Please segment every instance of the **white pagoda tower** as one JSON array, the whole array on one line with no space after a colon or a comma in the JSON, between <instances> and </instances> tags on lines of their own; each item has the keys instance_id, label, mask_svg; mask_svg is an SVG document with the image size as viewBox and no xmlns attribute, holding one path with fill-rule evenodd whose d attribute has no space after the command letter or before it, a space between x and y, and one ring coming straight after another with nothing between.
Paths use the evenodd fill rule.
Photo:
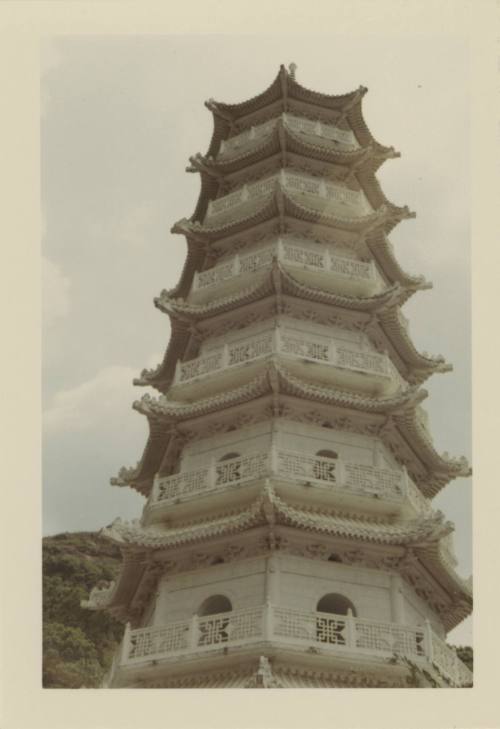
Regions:
<instances>
[{"instance_id":1,"label":"white pagoda tower","mask_svg":"<svg viewBox=\"0 0 500 729\"><path fill-rule=\"evenodd\" d=\"M446 634L472 611L471 581L458 576L451 540L453 525L432 507L432 498L453 478L470 475L466 459L451 459L435 452L421 401L427 396L422 384L430 375L451 369L442 358L419 354L411 341L401 305L429 283L400 269L387 236L394 227L414 214L387 201L374 175L381 163L399 154L374 140L361 114L364 88L338 97L310 91L296 82L294 65L280 71L266 92L240 104L206 103L213 115L214 131L207 154L191 157L189 171L201 174L201 193L192 218L179 220L171 230L187 238L187 258L178 286L155 299L155 306L170 317L172 335L162 362L154 371L143 371L136 384L157 388L159 397L144 396L133 407L147 417L150 433L138 466L122 470L113 484L134 488L147 498L140 521L116 521L102 532L122 548L123 564L116 584L92 591L86 607L107 610L127 625L106 685L110 687L166 688L197 687L463 687L472 685L472 674L446 643Z\"/></svg>"}]
</instances>

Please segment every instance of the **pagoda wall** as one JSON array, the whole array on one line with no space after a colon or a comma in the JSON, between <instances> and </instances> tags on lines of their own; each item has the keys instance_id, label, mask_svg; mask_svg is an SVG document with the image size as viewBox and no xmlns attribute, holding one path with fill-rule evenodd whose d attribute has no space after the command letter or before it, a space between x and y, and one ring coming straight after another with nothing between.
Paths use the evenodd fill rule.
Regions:
<instances>
[{"instance_id":1,"label":"pagoda wall","mask_svg":"<svg viewBox=\"0 0 500 729\"><path fill-rule=\"evenodd\" d=\"M333 449L343 460L365 465L372 465L383 468L400 468L394 458L378 438L341 430L302 423L280 418L273 421L262 422L248 427L201 439L183 448L179 471L187 471L206 466L211 459L218 460L232 451L244 455L257 451L270 449L272 440L278 448L294 450L312 455L323 449Z\"/></svg>"},{"instance_id":2,"label":"pagoda wall","mask_svg":"<svg viewBox=\"0 0 500 729\"><path fill-rule=\"evenodd\" d=\"M231 600L233 610L262 605L265 601L266 569L266 557L231 564L213 565L205 569L177 575L164 579L160 582L153 622L154 626L187 619L195 614L204 600L212 596L222 594Z\"/></svg>"},{"instance_id":3,"label":"pagoda wall","mask_svg":"<svg viewBox=\"0 0 500 729\"><path fill-rule=\"evenodd\" d=\"M264 556L232 563L208 566L202 569L171 576L160 581L154 607L144 614L143 625L158 626L186 619L197 613L204 600L215 595L225 595L231 602L233 611L263 605L268 599L273 605L286 607L291 606L296 610L311 613L316 612L318 601L326 594L334 593L342 595L353 603L357 617L388 623L392 622L421 627L427 618L437 634L443 637L444 629L438 616L397 574L387 571L301 557L284 553L273 555L272 571L269 571L269 558Z\"/></svg>"},{"instance_id":4,"label":"pagoda wall","mask_svg":"<svg viewBox=\"0 0 500 729\"><path fill-rule=\"evenodd\" d=\"M282 328L284 332L290 331L308 337L314 336L324 341L347 345L351 349L360 351L376 353L376 350L368 336L362 332L352 331L342 327L333 325L328 326L311 321L303 321L290 316L278 315L251 325L216 336L209 336L200 344L200 356L224 344L232 344L244 339L256 336L262 333L274 330L277 324Z\"/></svg>"}]
</instances>

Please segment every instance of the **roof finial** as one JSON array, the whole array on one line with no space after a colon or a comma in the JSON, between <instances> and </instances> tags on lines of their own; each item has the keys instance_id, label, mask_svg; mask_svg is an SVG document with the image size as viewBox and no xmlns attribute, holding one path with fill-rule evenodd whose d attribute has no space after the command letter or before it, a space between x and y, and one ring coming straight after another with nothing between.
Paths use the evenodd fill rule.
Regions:
<instances>
[{"instance_id":1,"label":"roof finial","mask_svg":"<svg viewBox=\"0 0 500 729\"><path fill-rule=\"evenodd\" d=\"M293 62L289 64L288 69L292 80L295 80L295 72L297 68L297 64L296 64Z\"/></svg>"}]
</instances>

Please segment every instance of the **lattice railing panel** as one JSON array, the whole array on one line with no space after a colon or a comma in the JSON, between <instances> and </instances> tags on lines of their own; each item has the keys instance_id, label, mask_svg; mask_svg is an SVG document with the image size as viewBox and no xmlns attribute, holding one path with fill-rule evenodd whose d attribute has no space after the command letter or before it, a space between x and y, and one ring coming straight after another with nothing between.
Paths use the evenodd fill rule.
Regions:
<instances>
[{"instance_id":1,"label":"lattice railing panel","mask_svg":"<svg viewBox=\"0 0 500 729\"><path fill-rule=\"evenodd\" d=\"M121 659L123 663L174 656L194 654L205 649L225 647L225 645L242 646L265 639L291 645L314 646L327 651L345 650L354 655L359 652L361 660L365 660L367 655L394 654L406 656L412 659L425 659L434 665L452 686L466 686L472 684L472 674L452 649L431 630L429 624L424 627L403 625L322 612L299 610L281 606L261 605L203 617L194 616L190 621L175 622L163 626L126 630Z\"/></svg>"},{"instance_id":2,"label":"lattice railing panel","mask_svg":"<svg viewBox=\"0 0 500 729\"><path fill-rule=\"evenodd\" d=\"M210 478L210 473L208 467L196 470L183 472L170 476L157 478L157 489L156 500L161 501L167 499L172 499L181 496L185 496L194 493L200 493L207 490L212 486Z\"/></svg>"},{"instance_id":3,"label":"lattice railing panel","mask_svg":"<svg viewBox=\"0 0 500 729\"><path fill-rule=\"evenodd\" d=\"M351 280L370 281L375 281L375 269L373 264L336 255L331 249L302 245L298 242L292 242L285 238L275 240L253 252L240 256L236 255L229 260L204 271L196 273L193 282L193 291L204 289L215 288L228 281L264 268L270 268L272 261L275 257L287 266L308 270L312 272L332 273L336 276Z\"/></svg>"},{"instance_id":4,"label":"lattice railing panel","mask_svg":"<svg viewBox=\"0 0 500 729\"><path fill-rule=\"evenodd\" d=\"M424 656L424 633L423 629L397 625L392 623L381 623L360 619L355 619L355 647L375 652L382 651L396 653L401 655Z\"/></svg>"},{"instance_id":5,"label":"lattice railing panel","mask_svg":"<svg viewBox=\"0 0 500 729\"><path fill-rule=\"evenodd\" d=\"M277 466L277 471L279 475L295 480L304 481L319 481L331 484L337 482L338 478L337 470L338 466L337 461L333 459L297 452L278 449L276 452Z\"/></svg>"},{"instance_id":6,"label":"lattice railing panel","mask_svg":"<svg viewBox=\"0 0 500 729\"><path fill-rule=\"evenodd\" d=\"M308 248L290 244L284 241L283 246L283 262L294 265L311 267L318 270L325 271L327 270L326 250L312 250Z\"/></svg>"},{"instance_id":7,"label":"lattice railing panel","mask_svg":"<svg viewBox=\"0 0 500 729\"><path fill-rule=\"evenodd\" d=\"M129 647L127 653L127 659L136 659L153 655L162 654L166 654L188 649L189 645L188 639L189 629L189 621L173 623L157 628L145 628L132 631L129 638Z\"/></svg>"},{"instance_id":8,"label":"lattice railing panel","mask_svg":"<svg viewBox=\"0 0 500 729\"><path fill-rule=\"evenodd\" d=\"M343 130L331 125L286 113L282 115L286 125L293 131L327 141L338 143L353 148L357 147L355 136L351 130ZM278 124L278 118L274 118L244 131L222 142L219 154L220 157L229 157L251 147L253 142L271 134Z\"/></svg>"},{"instance_id":9,"label":"lattice railing panel","mask_svg":"<svg viewBox=\"0 0 500 729\"><path fill-rule=\"evenodd\" d=\"M239 274L236 265L236 259L234 258L227 262L198 273L196 279L196 288L204 288L218 285L223 282Z\"/></svg>"},{"instance_id":10,"label":"lattice railing panel","mask_svg":"<svg viewBox=\"0 0 500 729\"><path fill-rule=\"evenodd\" d=\"M237 482L241 482L260 477L269 472L269 454L266 452L258 452L223 461L221 461L215 464L215 486L221 486L231 484Z\"/></svg>"},{"instance_id":11,"label":"lattice railing panel","mask_svg":"<svg viewBox=\"0 0 500 729\"><path fill-rule=\"evenodd\" d=\"M330 256L330 270L335 273L350 278L360 278L370 280L374 275L374 271L373 266L369 263L352 259L344 258L336 256Z\"/></svg>"},{"instance_id":12,"label":"lattice railing panel","mask_svg":"<svg viewBox=\"0 0 500 729\"><path fill-rule=\"evenodd\" d=\"M316 208L323 209L330 203L338 204L342 208L346 206L349 208L348 215L365 215L373 212L362 191L352 190L343 185L330 184L309 175L292 173L285 169L278 173L243 187L233 192L211 201L208 206L207 213L207 219L223 215L226 220L226 213L241 205L245 205L263 196L271 195L279 184L292 193L306 198L308 204Z\"/></svg>"},{"instance_id":13,"label":"lattice railing panel","mask_svg":"<svg viewBox=\"0 0 500 729\"><path fill-rule=\"evenodd\" d=\"M345 486L359 492L374 493L379 495L392 497L396 496L400 497L403 493L402 484L402 472L395 470L383 469L370 465L360 464L349 462L344 464L345 480Z\"/></svg>"},{"instance_id":14,"label":"lattice railing panel","mask_svg":"<svg viewBox=\"0 0 500 729\"><path fill-rule=\"evenodd\" d=\"M228 366L232 366L246 362L268 354L272 353L273 349L273 332L265 332L264 334L244 340L240 343L228 345Z\"/></svg>"},{"instance_id":15,"label":"lattice railing panel","mask_svg":"<svg viewBox=\"0 0 500 729\"><path fill-rule=\"evenodd\" d=\"M366 352L362 352L342 347L336 347L336 365L353 370L379 374L386 377L390 377L390 372L386 355Z\"/></svg>"},{"instance_id":16,"label":"lattice railing panel","mask_svg":"<svg viewBox=\"0 0 500 729\"><path fill-rule=\"evenodd\" d=\"M213 353L185 362L180 362L178 369L178 379L181 383L207 374L221 369L223 365L223 350L219 350Z\"/></svg>"},{"instance_id":17,"label":"lattice railing panel","mask_svg":"<svg viewBox=\"0 0 500 729\"><path fill-rule=\"evenodd\" d=\"M203 647L216 646L220 644L235 642L243 643L262 636L263 630L263 607L259 606L245 610L223 613L202 618L198 622L198 646Z\"/></svg>"},{"instance_id":18,"label":"lattice railing panel","mask_svg":"<svg viewBox=\"0 0 500 729\"><path fill-rule=\"evenodd\" d=\"M260 249L251 254L245 255L240 258L239 274L247 274L265 267L269 267L272 261L274 255L276 255L274 248L270 247Z\"/></svg>"},{"instance_id":19,"label":"lattice railing panel","mask_svg":"<svg viewBox=\"0 0 500 729\"><path fill-rule=\"evenodd\" d=\"M326 362L330 362L330 350L329 343L319 339L315 340L312 338L306 338L302 336L294 336L283 331L280 336L280 351L288 355L293 355L299 357L303 357L319 361Z\"/></svg>"}]
</instances>

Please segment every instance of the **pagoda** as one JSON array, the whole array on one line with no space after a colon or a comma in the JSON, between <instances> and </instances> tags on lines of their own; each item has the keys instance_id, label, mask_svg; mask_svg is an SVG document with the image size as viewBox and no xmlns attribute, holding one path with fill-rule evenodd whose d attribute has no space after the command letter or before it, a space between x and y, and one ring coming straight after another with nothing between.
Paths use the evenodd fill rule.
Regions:
<instances>
[{"instance_id":1,"label":"pagoda","mask_svg":"<svg viewBox=\"0 0 500 729\"><path fill-rule=\"evenodd\" d=\"M193 215L176 223L171 230L186 237L187 256L178 286L155 299L155 306L170 317L171 337L159 367L143 371L135 384L156 388L158 396L146 395L132 406L147 418L150 432L142 457L135 468L122 468L113 485L133 488L147 499L140 519L127 524L119 519L101 532L120 547L124 561L116 583L93 589L85 607L106 610L127 625L105 685L110 688L469 687L473 676L446 641L446 634L472 611L471 581L458 575L452 541L453 527L431 501L451 479L471 474L467 461L436 453L421 404L428 393L421 387L428 376L451 369L442 357L417 352L400 308L413 294L431 284L401 269L388 238L395 225L415 214L387 200L375 176L382 162L400 155L374 140L361 114L365 87L343 95L325 95L299 85L293 63L261 94L237 105L206 101L215 125L207 154L193 156L187 171L201 174L201 192Z\"/></svg>"}]
</instances>

